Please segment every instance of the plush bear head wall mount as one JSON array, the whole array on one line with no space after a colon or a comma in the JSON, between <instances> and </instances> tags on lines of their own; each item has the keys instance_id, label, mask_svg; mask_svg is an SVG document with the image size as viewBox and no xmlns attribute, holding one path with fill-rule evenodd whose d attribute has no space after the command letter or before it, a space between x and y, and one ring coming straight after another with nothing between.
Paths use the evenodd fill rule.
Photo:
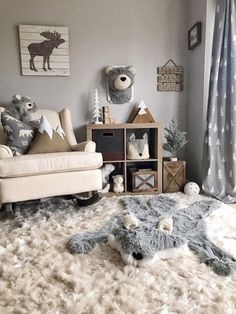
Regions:
<instances>
[{"instance_id":1,"label":"plush bear head wall mount","mask_svg":"<svg viewBox=\"0 0 236 314\"><path fill-rule=\"evenodd\" d=\"M132 101L133 95L133 87L135 76L135 70L134 66L126 66L128 67L120 66L116 67L110 66L105 67L105 71L107 79L107 97L109 102L115 104L123 104Z\"/></svg>"}]
</instances>

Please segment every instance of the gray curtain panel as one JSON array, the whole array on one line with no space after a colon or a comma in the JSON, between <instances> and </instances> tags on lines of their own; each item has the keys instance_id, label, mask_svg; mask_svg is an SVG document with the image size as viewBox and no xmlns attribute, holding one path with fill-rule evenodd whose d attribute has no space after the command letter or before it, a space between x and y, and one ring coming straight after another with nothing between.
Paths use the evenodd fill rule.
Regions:
<instances>
[{"instance_id":1,"label":"gray curtain panel","mask_svg":"<svg viewBox=\"0 0 236 314\"><path fill-rule=\"evenodd\" d=\"M219 0L216 6L216 10L213 43L211 77L209 92L207 122L207 127L204 144L203 165L203 190L208 194L216 197L226 203L231 203L236 202L236 10L236 0Z\"/></svg>"}]
</instances>

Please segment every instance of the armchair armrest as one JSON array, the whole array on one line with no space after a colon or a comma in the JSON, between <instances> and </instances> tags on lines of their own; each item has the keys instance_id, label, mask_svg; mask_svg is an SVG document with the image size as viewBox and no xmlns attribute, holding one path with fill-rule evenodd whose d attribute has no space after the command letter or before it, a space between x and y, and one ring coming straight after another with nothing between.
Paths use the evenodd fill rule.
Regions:
<instances>
[{"instance_id":1,"label":"armchair armrest","mask_svg":"<svg viewBox=\"0 0 236 314\"><path fill-rule=\"evenodd\" d=\"M93 152L97 151L96 150L96 143L92 141L83 141L85 142L81 142L75 145L72 145L72 150L75 151Z\"/></svg>"},{"instance_id":2,"label":"armchair armrest","mask_svg":"<svg viewBox=\"0 0 236 314\"><path fill-rule=\"evenodd\" d=\"M8 146L4 145L0 145L0 159L4 159L6 158L13 157L13 153L12 151Z\"/></svg>"}]
</instances>

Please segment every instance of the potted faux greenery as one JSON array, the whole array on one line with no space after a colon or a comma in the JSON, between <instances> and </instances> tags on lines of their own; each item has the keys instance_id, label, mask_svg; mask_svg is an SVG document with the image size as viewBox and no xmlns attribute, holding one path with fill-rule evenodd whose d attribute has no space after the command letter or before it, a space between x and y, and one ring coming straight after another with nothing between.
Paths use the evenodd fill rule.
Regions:
<instances>
[{"instance_id":1,"label":"potted faux greenery","mask_svg":"<svg viewBox=\"0 0 236 314\"><path fill-rule=\"evenodd\" d=\"M172 156L170 158L171 161L176 161L178 160L176 155L179 150L186 145L187 141L186 136L187 132L183 132L178 129L178 124L177 120L173 119L172 119L169 125L170 126L168 126L164 128L165 132L164 136L166 141L163 145L163 147L166 151L170 152Z\"/></svg>"}]
</instances>

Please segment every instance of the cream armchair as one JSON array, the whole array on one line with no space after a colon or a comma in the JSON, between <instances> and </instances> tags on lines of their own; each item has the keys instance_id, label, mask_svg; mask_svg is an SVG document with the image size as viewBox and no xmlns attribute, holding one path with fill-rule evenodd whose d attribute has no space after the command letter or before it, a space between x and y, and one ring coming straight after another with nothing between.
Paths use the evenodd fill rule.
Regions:
<instances>
[{"instance_id":1,"label":"cream armchair","mask_svg":"<svg viewBox=\"0 0 236 314\"><path fill-rule=\"evenodd\" d=\"M66 195L98 190L102 188L102 178L100 168L103 162L101 153L95 153L95 143L90 141L77 144L72 125L70 112L67 108L58 113L50 110L39 110L33 114L32 120L39 119L43 113L46 117L53 127L62 126L72 147L72 152L27 155L13 156L12 152L8 146L6 146L6 141L2 126L0 124L0 204L7 204L8 210L13 202L29 200L59 195ZM0 111L5 110L0 106Z\"/></svg>"}]
</instances>

